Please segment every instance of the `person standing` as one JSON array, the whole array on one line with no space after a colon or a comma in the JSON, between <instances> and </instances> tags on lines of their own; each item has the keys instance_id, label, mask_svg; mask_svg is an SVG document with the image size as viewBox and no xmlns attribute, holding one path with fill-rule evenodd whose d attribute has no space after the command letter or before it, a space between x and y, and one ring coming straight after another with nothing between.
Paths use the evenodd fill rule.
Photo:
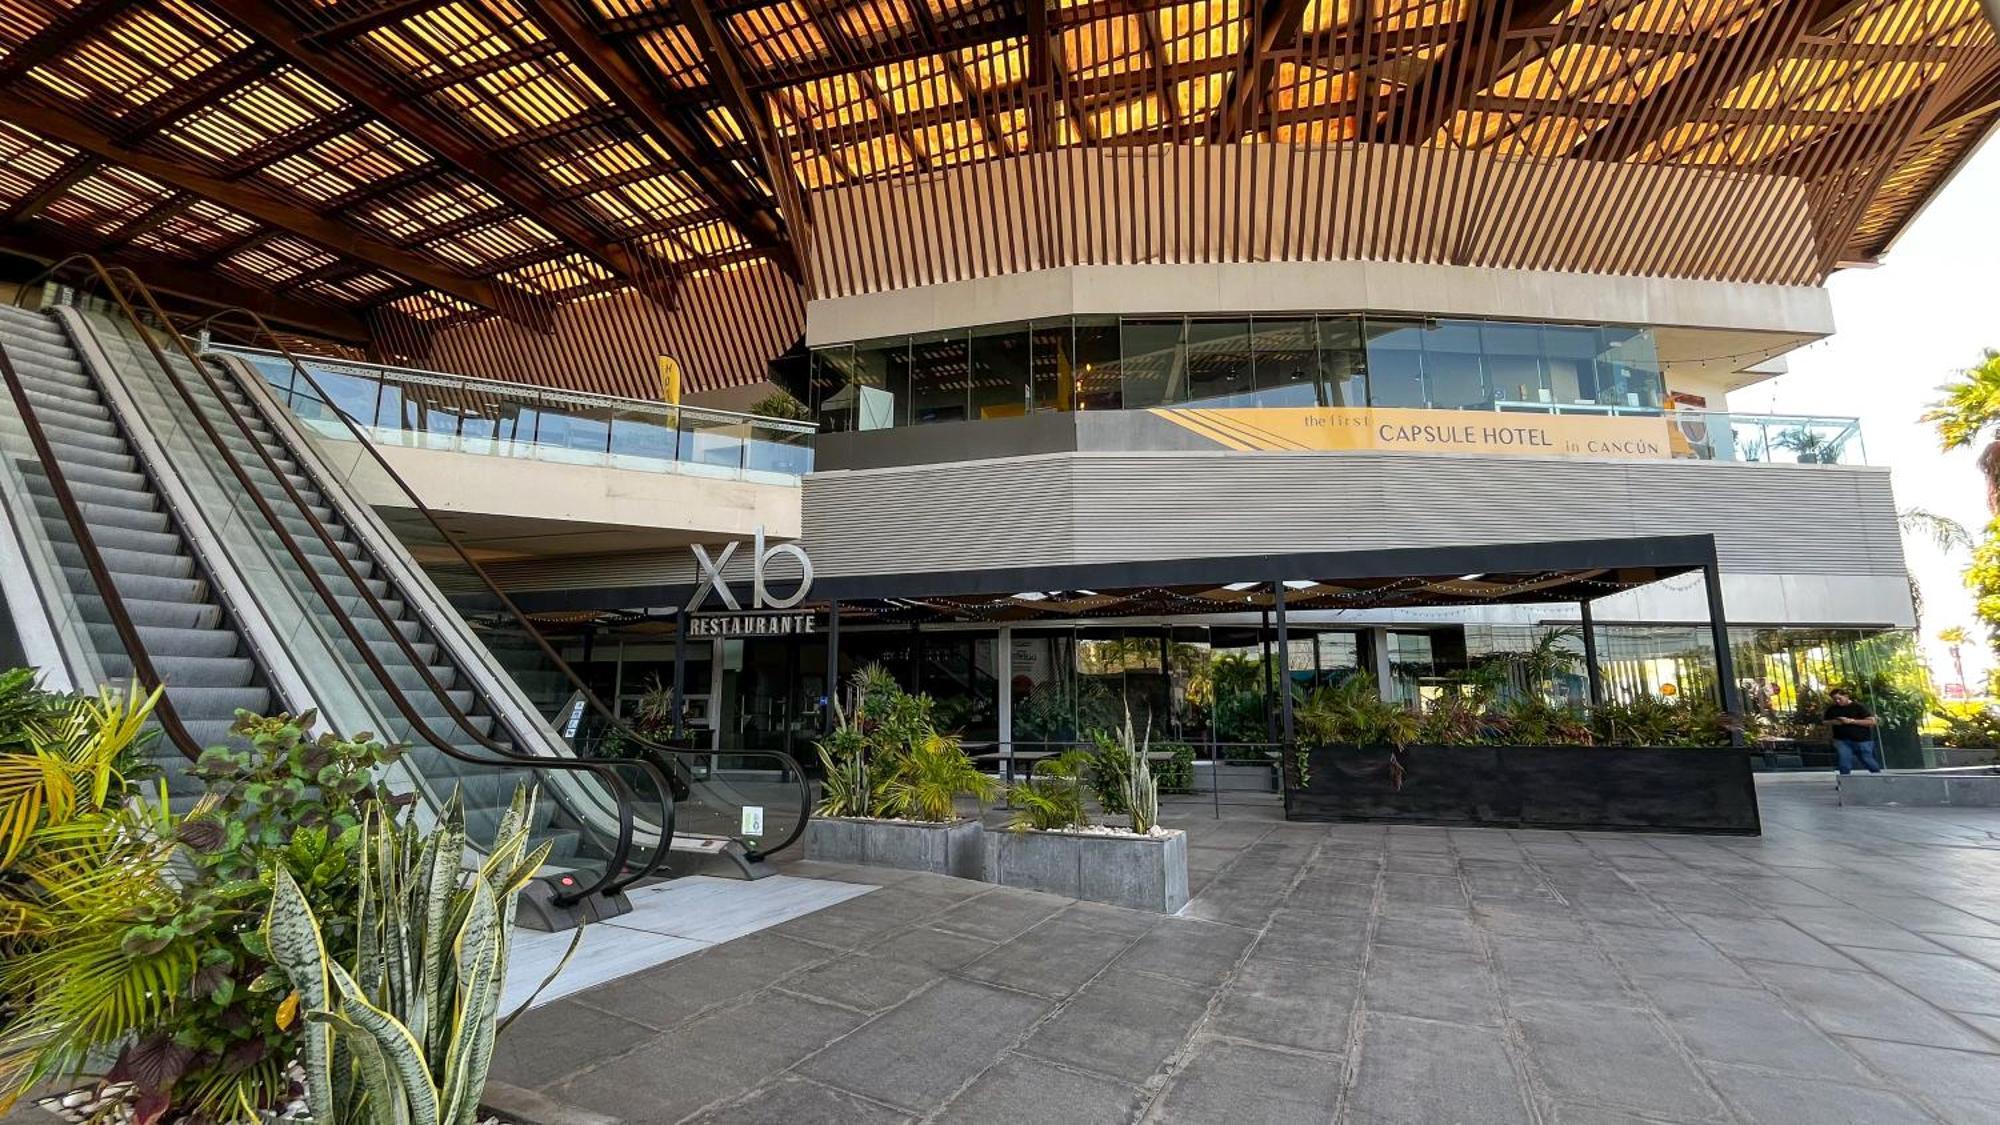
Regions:
<instances>
[{"instance_id":1,"label":"person standing","mask_svg":"<svg viewBox=\"0 0 2000 1125\"><path fill-rule=\"evenodd\" d=\"M1870 773L1881 773L1882 769L1876 750L1876 737L1879 721L1868 708L1856 701L1846 689L1835 689L1830 694L1831 702L1824 710L1823 719L1830 727L1838 761L1838 772L1842 775L1850 774L1856 756Z\"/></svg>"}]
</instances>

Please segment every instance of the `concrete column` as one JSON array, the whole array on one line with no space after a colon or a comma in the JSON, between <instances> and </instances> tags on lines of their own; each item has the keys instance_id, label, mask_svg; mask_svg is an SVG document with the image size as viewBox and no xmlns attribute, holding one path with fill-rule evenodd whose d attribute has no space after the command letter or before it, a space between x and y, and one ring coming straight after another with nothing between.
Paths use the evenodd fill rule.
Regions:
<instances>
[{"instance_id":1,"label":"concrete column","mask_svg":"<svg viewBox=\"0 0 2000 1125\"><path fill-rule=\"evenodd\" d=\"M1380 697L1386 700L1392 696L1392 671L1389 653L1389 631L1385 626L1367 629L1373 674L1376 680Z\"/></svg>"}]
</instances>

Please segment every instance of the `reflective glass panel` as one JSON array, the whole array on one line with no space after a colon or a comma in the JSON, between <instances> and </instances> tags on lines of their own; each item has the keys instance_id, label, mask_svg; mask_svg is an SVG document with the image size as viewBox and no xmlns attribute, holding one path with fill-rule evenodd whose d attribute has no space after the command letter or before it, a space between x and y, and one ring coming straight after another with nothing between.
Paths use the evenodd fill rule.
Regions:
<instances>
[{"instance_id":1,"label":"reflective glass panel","mask_svg":"<svg viewBox=\"0 0 2000 1125\"><path fill-rule=\"evenodd\" d=\"M1386 407L1421 407L1427 404L1423 379L1422 323L1402 322L1370 318L1365 322L1370 405Z\"/></svg>"},{"instance_id":2,"label":"reflective glass panel","mask_svg":"<svg viewBox=\"0 0 2000 1125\"><path fill-rule=\"evenodd\" d=\"M1033 409L1039 411L1064 411L1072 409L1074 346L1072 324L1066 319L1034 323L1030 329L1030 361Z\"/></svg>"},{"instance_id":3,"label":"reflective glass panel","mask_svg":"<svg viewBox=\"0 0 2000 1125\"><path fill-rule=\"evenodd\" d=\"M1367 372L1367 352L1364 342L1361 319L1357 317L1320 317L1318 323L1319 366L1323 385L1322 396L1324 405L1338 407L1362 407L1368 405Z\"/></svg>"},{"instance_id":4,"label":"reflective glass panel","mask_svg":"<svg viewBox=\"0 0 2000 1125\"><path fill-rule=\"evenodd\" d=\"M1193 321L1188 324L1187 343L1190 402L1213 407L1255 405L1253 374L1249 341L1249 323L1245 321Z\"/></svg>"},{"instance_id":5,"label":"reflective glass panel","mask_svg":"<svg viewBox=\"0 0 2000 1125\"><path fill-rule=\"evenodd\" d=\"M1153 320L1126 319L1121 325L1120 383L1123 409L1135 409L1177 403L1184 400L1186 391L1186 353L1183 343L1185 322L1180 318Z\"/></svg>"},{"instance_id":6,"label":"reflective glass panel","mask_svg":"<svg viewBox=\"0 0 2000 1125\"><path fill-rule=\"evenodd\" d=\"M1429 406L1444 409L1484 409L1491 403L1480 348L1480 336L1478 323L1465 321L1438 321L1424 331L1424 378Z\"/></svg>"},{"instance_id":7,"label":"reflective glass panel","mask_svg":"<svg viewBox=\"0 0 2000 1125\"><path fill-rule=\"evenodd\" d=\"M1071 378L1074 410L1099 410L1120 409L1121 391L1119 365L1121 347L1119 326L1116 318L1077 318L1075 330L1075 350Z\"/></svg>"},{"instance_id":8,"label":"reflective glass panel","mask_svg":"<svg viewBox=\"0 0 2000 1125\"><path fill-rule=\"evenodd\" d=\"M982 419L1020 416L1028 412L1033 404L1030 374L1030 334L1026 323L977 328L971 334L971 418Z\"/></svg>"},{"instance_id":9,"label":"reflective glass panel","mask_svg":"<svg viewBox=\"0 0 2000 1125\"><path fill-rule=\"evenodd\" d=\"M1254 320L1251 327L1255 390L1254 401L1258 407L1309 407L1317 405L1319 377L1316 339L1313 320L1274 320Z\"/></svg>"},{"instance_id":10,"label":"reflective glass panel","mask_svg":"<svg viewBox=\"0 0 2000 1125\"><path fill-rule=\"evenodd\" d=\"M1541 330L1535 325L1488 323L1481 326L1480 341L1489 379L1496 399L1502 402L1539 404L1551 402L1552 396L1542 355Z\"/></svg>"},{"instance_id":11,"label":"reflective glass panel","mask_svg":"<svg viewBox=\"0 0 2000 1125\"><path fill-rule=\"evenodd\" d=\"M961 421L967 417L969 394L967 334L963 330L913 338L910 351L910 423L915 424Z\"/></svg>"}]
</instances>

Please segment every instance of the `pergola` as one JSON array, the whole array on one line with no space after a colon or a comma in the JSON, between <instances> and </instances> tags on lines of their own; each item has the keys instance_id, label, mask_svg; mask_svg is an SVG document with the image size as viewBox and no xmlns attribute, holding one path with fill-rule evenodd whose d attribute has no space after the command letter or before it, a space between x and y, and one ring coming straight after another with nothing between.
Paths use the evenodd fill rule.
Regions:
<instances>
[{"instance_id":1,"label":"pergola","mask_svg":"<svg viewBox=\"0 0 2000 1125\"><path fill-rule=\"evenodd\" d=\"M855 234L849 210L882 193L984 166L1003 182L1029 159L1069 152L1299 151L1365 178L1413 153L1479 153L1516 160L1504 183L1437 161L1413 161L1403 191L1470 209L1553 195L1577 215L1620 206L1618 177L1567 177L1576 166L1659 166L1790 177L1800 184L1814 228L1806 278L1876 256L2000 117L2000 46L1974 0L246 0L9 0L0 13L0 247L44 260L84 250L130 265L162 290L253 307L326 340L396 345L495 318L546 335L564 308L621 298L714 319L716 331L792 332L804 300L829 292L832 261L913 254L876 226ZM1102 215L1135 208L1164 188L1141 179L1071 181L1044 170L1040 194L1103 192ZM989 263L1049 254L1025 221L980 233ZM1633 233L1657 246L1699 238L1729 217L1690 205L1665 228ZM1560 261L1617 273L1645 259L1637 243L1583 247ZM1388 197L1328 222L1393 225L1407 209ZM1388 238L1388 252L1454 259L1412 233ZM1524 241L1501 264L1533 265L1552 250ZM1774 267L1730 260L1711 268L1742 280ZM1244 252L1191 237L1185 255ZM1274 236L1251 255L1297 253ZM703 280L755 276L736 289Z\"/></svg>"}]
</instances>

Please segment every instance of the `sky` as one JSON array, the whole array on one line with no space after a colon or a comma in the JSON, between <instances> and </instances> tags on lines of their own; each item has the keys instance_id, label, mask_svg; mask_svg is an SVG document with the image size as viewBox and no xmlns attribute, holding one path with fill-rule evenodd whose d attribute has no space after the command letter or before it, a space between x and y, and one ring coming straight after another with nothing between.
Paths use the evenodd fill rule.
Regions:
<instances>
[{"instance_id":1,"label":"sky","mask_svg":"<svg viewBox=\"0 0 2000 1125\"><path fill-rule=\"evenodd\" d=\"M1868 464L1890 466L1898 509L1920 508L1957 519L1977 535L1987 523L1984 484L1976 464L1977 449L1942 453L1934 429L1917 421L1945 382L1978 361L1983 348L2000 346L2000 169L2000 134L1994 134L1872 268L1840 270L1829 280L1836 334L1789 355L1789 373L1730 395L1731 410L1858 416ZM1905 535L1905 550L1923 596L1922 638L1940 686L1957 678L1947 649L1935 636L1942 628L1959 625L1975 640L1962 648L1967 680L1976 694L1992 661L1963 579L1965 552L1942 553L1920 535Z\"/></svg>"}]
</instances>

